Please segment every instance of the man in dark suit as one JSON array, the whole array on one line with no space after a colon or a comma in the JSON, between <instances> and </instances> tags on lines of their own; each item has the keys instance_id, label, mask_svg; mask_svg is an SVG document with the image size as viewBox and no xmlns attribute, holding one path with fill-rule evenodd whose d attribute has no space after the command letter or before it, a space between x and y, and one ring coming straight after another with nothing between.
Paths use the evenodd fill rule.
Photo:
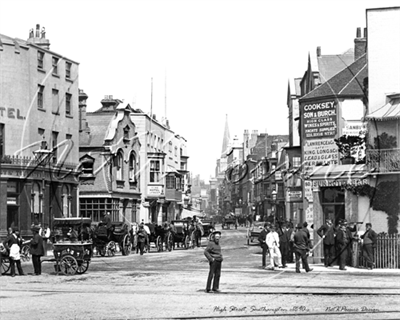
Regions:
<instances>
[{"instance_id":1,"label":"man in dark suit","mask_svg":"<svg viewBox=\"0 0 400 320\"><path fill-rule=\"evenodd\" d=\"M30 244L31 248L30 251L31 251L33 267L34 267L34 274L36 275L40 275L41 273L41 264L40 257L44 255L43 239L39 233L39 228L35 226L33 228L32 226L33 237Z\"/></svg>"},{"instance_id":2,"label":"man in dark suit","mask_svg":"<svg viewBox=\"0 0 400 320\"><path fill-rule=\"evenodd\" d=\"M362 245L363 256L367 263L368 270L372 270L374 263L373 259L374 253L374 249L376 246L377 239L377 235L375 231L371 229L373 228L371 223L366 223L366 231L361 237L362 240L363 238L363 247Z\"/></svg>"},{"instance_id":3,"label":"man in dark suit","mask_svg":"<svg viewBox=\"0 0 400 320\"><path fill-rule=\"evenodd\" d=\"M310 249L310 242L309 237L308 237L306 232L305 232L302 224L298 224L296 228L297 229L293 237L294 245L294 249L296 257L296 273L300 273L300 260L301 260L306 271L307 272L309 272L313 270L313 269L309 267L308 262L308 253Z\"/></svg>"},{"instance_id":4,"label":"man in dark suit","mask_svg":"<svg viewBox=\"0 0 400 320\"><path fill-rule=\"evenodd\" d=\"M336 239L337 255L339 259L339 269L342 270L347 270L345 267L348 254L348 248L351 242L351 234L349 234L347 226L347 221L343 220L340 224L336 234Z\"/></svg>"},{"instance_id":5,"label":"man in dark suit","mask_svg":"<svg viewBox=\"0 0 400 320\"><path fill-rule=\"evenodd\" d=\"M335 253L335 241L336 231L334 227L331 219L327 219L325 224L323 225L317 230L317 234L323 239L324 255L324 263L325 267L329 267L333 261Z\"/></svg>"},{"instance_id":6,"label":"man in dark suit","mask_svg":"<svg viewBox=\"0 0 400 320\"><path fill-rule=\"evenodd\" d=\"M262 249L262 268L265 268L266 266L266 256L268 252L268 246L266 243L266 237L269 231L268 227L268 223L265 223L264 226L263 230L260 233L258 240Z\"/></svg>"},{"instance_id":7,"label":"man in dark suit","mask_svg":"<svg viewBox=\"0 0 400 320\"><path fill-rule=\"evenodd\" d=\"M286 263L287 264L289 257L288 258L289 252L289 248L291 233L287 226L287 222L283 222L279 228L277 230L279 236L279 240L280 246L279 248L281 252L282 258L282 267L285 268L287 267Z\"/></svg>"}]
</instances>

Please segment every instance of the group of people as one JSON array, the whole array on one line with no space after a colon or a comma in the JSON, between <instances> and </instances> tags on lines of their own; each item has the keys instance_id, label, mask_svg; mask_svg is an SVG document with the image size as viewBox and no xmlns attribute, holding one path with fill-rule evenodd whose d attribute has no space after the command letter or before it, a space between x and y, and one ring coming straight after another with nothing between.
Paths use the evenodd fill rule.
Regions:
<instances>
[{"instance_id":1,"label":"group of people","mask_svg":"<svg viewBox=\"0 0 400 320\"><path fill-rule=\"evenodd\" d=\"M21 263L21 252L24 241L20 235L20 232L18 228L11 228L7 237L3 242L2 245L3 250L0 251L0 260L4 258L5 256L9 258L11 276L15 278L16 272L15 267L17 267L18 272L20 276L25 275ZM41 275L41 257L45 255L44 243L42 235L40 233L41 229L39 226L33 225L31 229L33 234L32 240L29 242L30 248L30 252L32 257L32 261L34 270L34 275Z\"/></svg>"}]
</instances>

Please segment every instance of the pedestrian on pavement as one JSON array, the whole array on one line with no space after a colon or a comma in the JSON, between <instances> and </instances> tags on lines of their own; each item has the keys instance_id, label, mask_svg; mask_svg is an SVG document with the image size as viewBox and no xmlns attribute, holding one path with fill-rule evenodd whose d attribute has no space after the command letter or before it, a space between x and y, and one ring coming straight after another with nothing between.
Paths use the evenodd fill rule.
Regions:
<instances>
[{"instance_id":1,"label":"pedestrian on pavement","mask_svg":"<svg viewBox=\"0 0 400 320\"><path fill-rule=\"evenodd\" d=\"M276 265L277 266L282 269L282 258L281 253L279 247L280 243L279 242L279 236L277 232L276 233L275 228L272 224L269 228L269 232L266 237L266 242L268 246L270 257L270 266L266 269L269 270L274 270Z\"/></svg>"},{"instance_id":2,"label":"pedestrian on pavement","mask_svg":"<svg viewBox=\"0 0 400 320\"><path fill-rule=\"evenodd\" d=\"M280 245L279 248L281 253L282 259L282 267L285 268L287 267L287 263L289 258L288 256L289 254L290 234L288 227L286 222L282 222L278 228L277 233L278 231Z\"/></svg>"},{"instance_id":3,"label":"pedestrian on pavement","mask_svg":"<svg viewBox=\"0 0 400 320\"><path fill-rule=\"evenodd\" d=\"M44 255L43 239L39 233L39 227L35 226L33 228L32 226L33 237L30 244L31 249L30 249L32 257L32 261L34 269L34 274L37 275L41 275L41 264L40 257Z\"/></svg>"},{"instance_id":4,"label":"pedestrian on pavement","mask_svg":"<svg viewBox=\"0 0 400 320\"><path fill-rule=\"evenodd\" d=\"M374 263L374 250L376 246L377 239L377 235L375 231L372 228L372 224L370 223L366 223L366 231L361 237L363 240L362 250L364 259L366 260L368 269L372 270L375 264Z\"/></svg>"},{"instance_id":5,"label":"pedestrian on pavement","mask_svg":"<svg viewBox=\"0 0 400 320\"><path fill-rule=\"evenodd\" d=\"M345 268L348 254L348 249L349 245L351 242L351 235L349 235L347 227L347 223L344 219L340 224L336 236L336 245L337 249L336 253L337 257L339 260L339 269L342 270L348 270Z\"/></svg>"},{"instance_id":6,"label":"pedestrian on pavement","mask_svg":"<svg viewBox=\"0 0 400 320\"><path fill-rule=\"evenodd\" d=\"M335 243L336 231L335 227L334 227L331 219L327 219L325 224L324 224L317 230L317 234L323 239L324 261L324 263L325 267L329 267L333 261L334 260L335 252Z\"/></svg>"},{"instance_id":7,"label":"pedestrian on pavement","mask_svg":"<svg viewBox=\"0 0 400 320\"><path fill-rule=\"evenodd\" d=\"M268 252L268 246L266 242L266 237L269 231L268 228L269 224L265 222L263 230L260 233L258 240L262 249L262 268L265 268L266 266L266 256Z\"/></svg>"},{"instance_id":8,"label":"pedestrian on pavement","mask_svg":"<svg viewBox=\"0 0 400 320\"><path fill-rule=\"evenodd\" d=\"M313 269L309 267L308 260L308 253L310 249L310 241L308 236L304 229L302 224L299 223L296 228L297 229L293 237L295 257L296 257L296 273L300 273L300 261L301 259L304 269L308 272L312 271Z\"/></svg>"},{"instance_id":9,"label":"pedestrian on pavement","mask_svg":"<svg viewBox=\"0 0 400 320\"><path fill-rule=\"evenodd\" d=\"M20 252L22 247L22 243L23 241L20 235L19 229L15 228L14 228L11 235L5 240L4 245L7 250L8 250L9 254L10 267L11 271L11 276L15 278L15 265L17 266L18 272L20 276L24 276L24 273L22 269L20 258Z\"/></svg>"},{"instance_id":10,"label":"pedestrian on pavement","mask_svg":"<svg viewBox=\"0 0 400 320\"><path fill-rule=\"evenodd\" d=\"M212 292L216 293L220 292L219 287L220 278L222 261L223 261L223 257L221 251L221 247L219 243L221 236L221 231L214 231L212 234L211 239L208 244L204 252L204 254L208 260L210 267L205 292L210 293L211 291L211 283L212 285Z\"/></svg>"}]
</instances>

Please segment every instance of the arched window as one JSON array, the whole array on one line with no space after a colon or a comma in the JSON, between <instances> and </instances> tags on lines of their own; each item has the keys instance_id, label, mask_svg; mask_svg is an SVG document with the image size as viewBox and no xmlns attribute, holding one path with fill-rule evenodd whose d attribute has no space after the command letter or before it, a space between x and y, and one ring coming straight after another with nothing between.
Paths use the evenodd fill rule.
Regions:
<instances>
[{"instance_id":1,"label":"arched window","mask_svg":"<svg viewBox=\"0 0 400 320\"><path fill-rule=\"evenodd\" d=\"M120 150L117 155L116 160L116 179L119 180L123 180L123 152Z\"/></svg>"},{"instance_id":2,"label":"arched window","mask_svg":"<svg viewBox=\"0 0 400 320\"><path fill-rule=\"evenodd\" d=\"M35 214L39 214L42 213L42 197L40 185L37 183L33 183L32 190L31 208L31 212Z\"/></svg>"},{"instance_id":3,"label":"arched window","mask_svg":"<svg viewBox=\"0 0 400 320\"><path fill-rule=\"evenodd\" d=\"M136 181L136 156L134 152L131 152L129 159L129 180L132 181Z\"/></svg>"},{"instance_id":4,"label":"arched window","mask_svg":"<svg viewBox=\"0 0 400 320\"><path fill-rule=\"evenodd\" d=\"M62 212L64 217L71 217L71 198L69 190L69 188L67 185L63 185L62 190Z\"/></svg>"}]
</instances>

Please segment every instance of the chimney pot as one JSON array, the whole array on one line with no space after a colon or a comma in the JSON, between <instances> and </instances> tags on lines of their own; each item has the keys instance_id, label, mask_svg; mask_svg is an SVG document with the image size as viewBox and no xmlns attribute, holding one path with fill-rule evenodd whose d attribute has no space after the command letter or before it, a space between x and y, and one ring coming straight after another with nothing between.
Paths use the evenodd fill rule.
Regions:
<instances>
[{"instance_id":1,"label":"chimney pot","mask_svg":"<svg viewBox=\"0 0 400 320\"><path fill-rule=\"evenodd\" d=\"M317 49L316 53L317 51L317 57L320 57L321 55L321 47L319 46L318 45Z\"/></svg>"},{"instance_id":2,"label":"chimney pot","mask_svg":"<svg viewBox=\"0 0 400 320\"><path fill-rule=\"evenodd\" d=\"M356 38L361 38L361 29L362 28L358 27L356 33Z\"/></svg>"}]
</instances>

